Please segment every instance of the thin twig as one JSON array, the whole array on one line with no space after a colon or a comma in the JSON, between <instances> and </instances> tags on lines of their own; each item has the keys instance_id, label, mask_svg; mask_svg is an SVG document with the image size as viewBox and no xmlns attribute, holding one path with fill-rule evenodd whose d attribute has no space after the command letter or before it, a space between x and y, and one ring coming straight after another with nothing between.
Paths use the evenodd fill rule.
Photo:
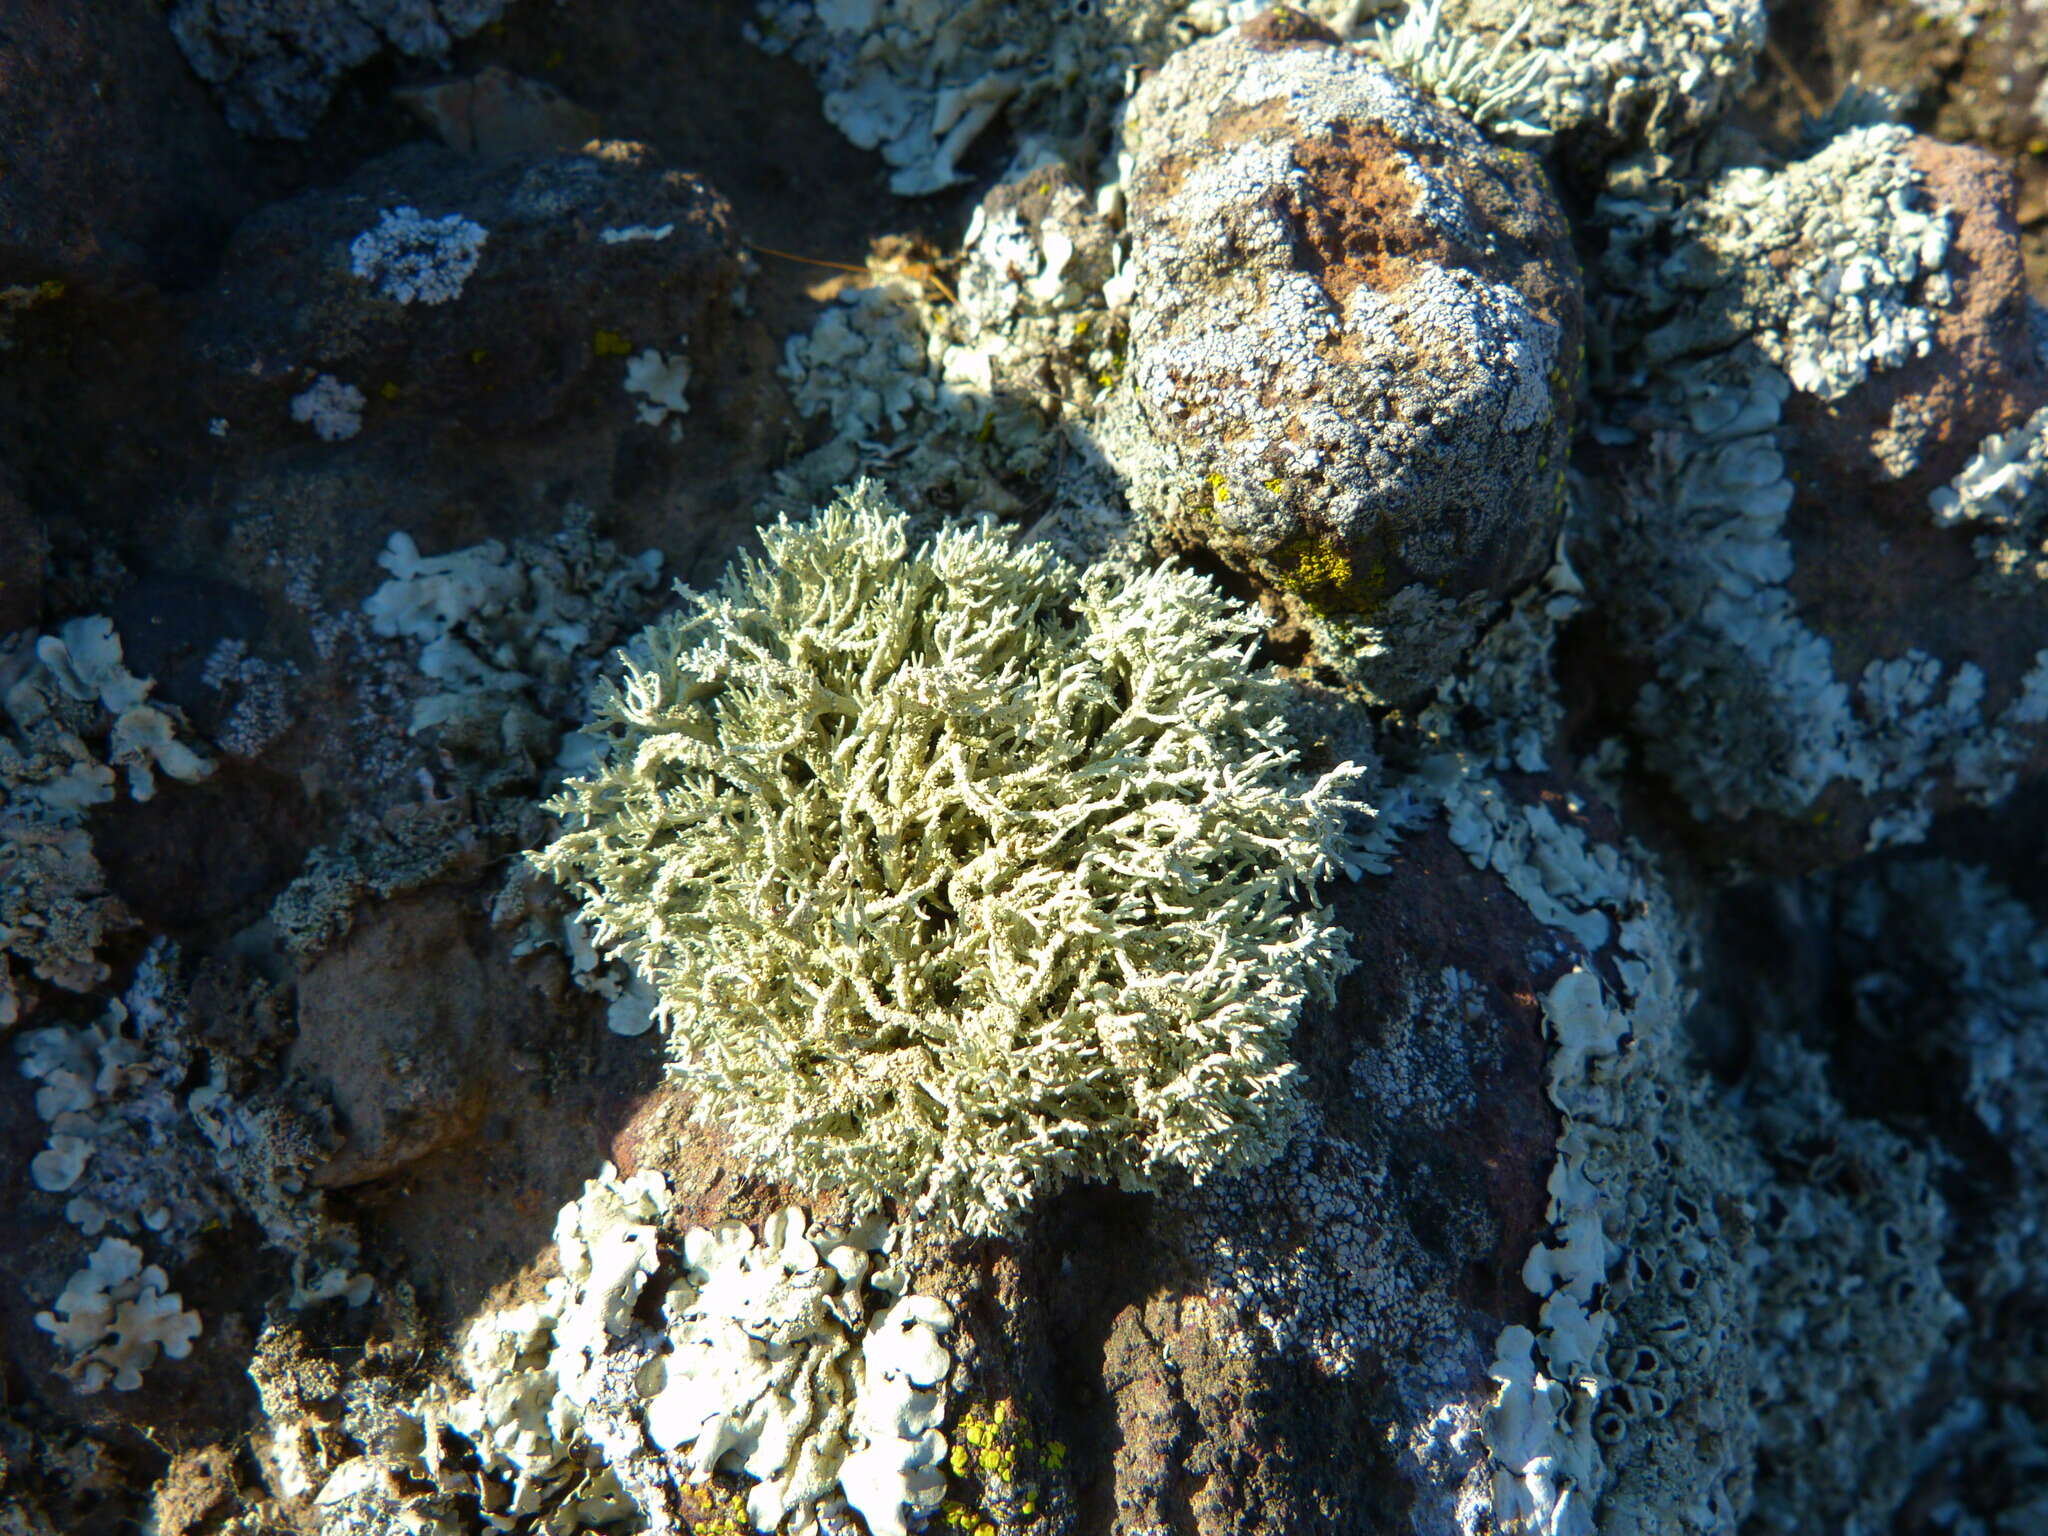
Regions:
<instances>
[{"instance_id":1,"label":"thin twig","mask_svg":"<svg viewBox=\"0 0 2048 1536\"><path fill-rule=\"evenodd\" d=\"M1827 108L1801 75L1776 40L1766 35L1764 50L1771 62L1787 79L1811 116L1818 117L1825 115Z\"/></svg>"}]
</instances>

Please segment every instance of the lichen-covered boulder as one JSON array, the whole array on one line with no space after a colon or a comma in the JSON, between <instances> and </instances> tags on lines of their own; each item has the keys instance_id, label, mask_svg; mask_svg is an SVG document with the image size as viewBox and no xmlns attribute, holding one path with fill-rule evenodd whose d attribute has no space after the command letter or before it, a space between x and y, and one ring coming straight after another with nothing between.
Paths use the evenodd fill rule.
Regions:
<instances>
[{"instance_id":1,"label":"lichen-covered boulder","mask_svg":"<svg viewBox=\"0 0 2048 1536\"><path fill-rule=\"evenodd\" d=\"M1506 38L1501 70L1534 55L1542 68L1533 89L1542 125L1606 156L1646 143L1661 148L1708 125L1725 112L1748 83L1765 38L1765 0L1534 0L1443 0L1441 22L1448 32L1471 35L1489 47Z\"/></svg>"},{"instance_id":2,"label":"lichen-covered boulder","mask_svg":"<svg viewBox=\"0 0 2048 1536\"><path fill-rule=\"evenodd\" d=\"M1176 56L1136 93L1126 126L1132 297L1128 383L1107 430L1138 510L1256 577L1309 629L1318 661L1357 672L1370 691L1394 703L1422 695L1450 669L1489 605L1516 592L1547 565L1558 527L1582 324L1578 277L1564 218L1535 159L1494 146L1466 122L1300 14L1280 9Z\"/></svg>"},{"instance_id":3,"label":"lichen-covered boulder","mask_svg":"<svg viewBox=\"0 0 2048 1536\"><path fill-rule=\"evenodd\" d=\"M479 160L420 144L373 162L341 186L269 206L238 229L191 336L208 378L208 409L229 446L251 439L343 441L392 417L447 421L484 435L524 432L605 399L621 420L671 429L696 411L717 412L739 442L754 437L744 416L773 418L746 381L767 376L765 339L749 358L751 337L737 310L744 273L729 203L702 178L663 166L644 145L603 142L574 154Z\"/></svg>"},{"instance_id":4,"label":"lichen-covered boulder","mask_svg":"<svg viewBox=\"0 0 2048 1536\"><path fill-rule=\"evenodd\" d=\"M1616 283L1628 300L1663 312L1635 344L1612 340L1616 365L1640 369L1585 464L1590 517L1575 550L1594 600L1580 663L1619 655L1643 672L1630 713L1642 761L1676 790L1691 814L1674 825L1714 861L1779 872L1805 871L1923 836L1933 816L1958 803L1990 804L2048 764L2048 591L2026 552L2047 502L2036 448L2048 378L2025 292L2010 180L1979 154L1919 140L1901 126L1863 125L1777 171L1745 166L1721 174L1683 212L1670 249Z\"/></svg>"},{"instance_id":5,"label":"lichen-covered boulder","mask_svg":"<svg viewBox=\"0 0 2048 1536\"><path fill-rule=\"evenodd\" d=\"M368 0L179 0L169 8L168 28L195 74L216 88L229 123L244 134L302 140L312 131L344 75L389 49L411 58L444 59L454 43L496 20L506 0L415 0L402 6Z\"/></svg>"}]
</instances>

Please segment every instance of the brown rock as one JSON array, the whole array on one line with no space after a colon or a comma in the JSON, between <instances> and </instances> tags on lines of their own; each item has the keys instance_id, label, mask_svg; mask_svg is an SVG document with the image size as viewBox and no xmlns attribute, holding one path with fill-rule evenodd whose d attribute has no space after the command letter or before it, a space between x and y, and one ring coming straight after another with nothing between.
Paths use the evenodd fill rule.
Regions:
<instances>
[{"instance_id":1,"label":"brown rock","mask_svg":"<svg viewBox=\"0 0 2048 1536\"><path fill-rule=\"evenodd\" d=\"M454 892L436 889L365 910L346 937L321 955L299 980L299 1037L286 1057L288 1067L306 1075L334 1104L346 1141L313 1178L331 1189L379 1178L474 1133L493 1098L492 1081L504 1054L496 1017L499 991L519 982L491 975L480 961L480 921Z\"/></svg>"},{"instance_id":2,"label":"brown rock","mask_svg":"<svg viewBox=\"0 0 2048 1536\"><path fill-rule=\"evenodd\" d=\"M238 228L193 334L216 413L230 420L238 443L311 444L315 432L291 415L291 401L323 374L365 396L359 437L366 442L398 421L495 438L532 431L596 405L629 424L636 404L623 390L627 358L650 348L691 358L692 410L716 421L746 408L745 390L722 391L746 348L735 300L744 275L731 208L702 178L662 167L644 145L595 142L582 154L508 160L473 159L436 146L413 145L372 163L345 183L266 208ZM431 220L458 216L485 231L473 270L439 298L403 301L355 270L354 243L402 207ZM761 431L733 417L735 435Z\"/></svg>"},{"instance_id":3,"label":"brown rock","mask_svg":"<svg viewBox=\"0 0 2048 1536\"><path fill-rule=\"evenodd\" d=\"M1955 281L1955 302L1937 313L1936 344L1928 355L1879 373L1832 405L1797 393L1786 403L1798 492L1787 522L1795 563L1789 584L1804 622L1830 642L1836 677L1855 680L1869 662L1918 650L1941 660L1951 675L1966 664L1982 671L1986 719L2007 707L2048 639L2048 590L2030 592L2017 583L1989 590L1971 527L1939 528L1929 507L1929 494L1957 476L1988 436L2016 428L2048 404L2048 374L2029 323L2012 172L2002 160L1981 150L1920 138L1912 146L1913 163L1927 176L1927 196L1953 218L1954 244L1945 269ZM1786 869L1841 862L1863 852L1871 820L1899 805L1908 791L1863 795L1838 782L1788 840L1772 830L1777 818L1751 818L1763 869ZM1918 442L1917 463L1900 475L1884 463L1901 424L1909 424ZM2048 768L2048 739L2016 767L2024 779ZM1931 802L1937 814L1962 802L1954 787L1943 787Z\"/></svg>"},{"instance_id":4,"label":"brown rock","mask_svg":"<svg viewBox=\"0 0 2048 1536\"><path fill-rule=\"evenodd\" d=\"M176 50L158 7L145 0L108 0L88 5L12 0L0 12L0 289L49 281L113 288L136 281L176 283L204 263L244 202L236 178L240 149Z\"/></svg>"},{"instance_id":5,"label":"brown rock","mask_svg":"<svg viewBox=\"0 0 2048 1536\"><path fill-rule=\"evenodd\" d=\"M393 95L429 126L447 147L460 153L494 159L574 150L598 136L598 118L546 83L528 79L494 65L469 78L399 90Z\"/></svg>"},{"instance_id":6,"label":"brown rock","mask_svg":"<svg viewBox=\"0 0 2048 1536\"><path fill-rule=\"evenodd\" d=\"M1269 1168L1151 1197L1078 1187L1049 1203L1017 1246L973 1245L942 1257L926 1284L962 1302L957 1357L987 1396L1014 1401L1033 1441L1060 1440L1070 1453L1061 1472L1033 1469L1041 1507L1072 1512L1072 1529L1126 1536L1170 1530L1203 1536L1459 1529L1456 1510L1485 1503L1492 1478L1476 1426L1495 1389L1486 1371L1502 1326L1538 1324L1539 1301L1518 1278L1546 1223L1560 1117L1547 1099L1539 996L1573 964L1611 970L1612 952L1590 953L1538 921L1494 872L1477 870L1436 824L1405 837L1390 874L1332 891L1359 962L1333 1007L1310 1010L1293 1043L1310 1112L1294 1142ZM1550 779L1525 779L1505 788L1610 844L1617 835L1611 817ZM959 1491L969 1508L988 1490Z\"/></svg>"},{"instance_id":7,"label":"brown rock","mask_svg":"<svg viewBox=\"0 0 2048 1536\"><path fill-rule=\"evenodd\" d=\"M1838 402L1796 393L1787 404L1787 420L1799 431L1810 501L1837 506L1847 496L1904 526L1917 527L1927 523L1927 494L1959 472L1985 437L2017 426L2048 401L2048 379L2026 314L2028 292L2015 213L2017 184L2008 163L1988 152L1921 137L1911 143L1911 161L1926 178L1926 199L1951 215L1954 242L1944 269L1954 281L1954 302L1937 311L1936 342L1928 354L1872 376ZM1907 452L1917 461L1903 476L1886 467Z\"/></svg>"},{"instance_id":8,"label":"brown rock","mask_svg":"<svg viewBox=\"0 0 2048 1536\"><path fill-rule=\"evenodd\" d=\"M152 1492L156 1528L161 1536L196 1536L218 1518L228 1513L238 1497L228 1448L216 1444L177 1455Z\"/></svg>"}]
</instances>

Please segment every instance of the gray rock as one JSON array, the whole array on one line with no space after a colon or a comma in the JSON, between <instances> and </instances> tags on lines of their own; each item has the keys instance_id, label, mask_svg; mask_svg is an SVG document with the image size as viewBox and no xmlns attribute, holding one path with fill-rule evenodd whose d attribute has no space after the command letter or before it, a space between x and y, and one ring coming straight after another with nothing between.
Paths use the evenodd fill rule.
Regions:
<instances>
[{"instance_id":1,"label":"gray rock","mask_svg":"<svg viewBox=\"0 0 2048 1536\"><path fill-rule=\"evenodd\" d=\"M1476 129L1296 12L1277 11L1174 57L1134 98L1127 123L1133 275L1128 392L1109 431L1137 506L1282 593L1327 663L1381 644L1362 681L1393 703L1425 693L1456 659L1486 603L1511 595L1545 568L1557 531L1581 335L1581 299L1566 224L1535 159L1491 144ZM1459 609L1448 636L1438 611Z\"/></svg>"}]
</instances>

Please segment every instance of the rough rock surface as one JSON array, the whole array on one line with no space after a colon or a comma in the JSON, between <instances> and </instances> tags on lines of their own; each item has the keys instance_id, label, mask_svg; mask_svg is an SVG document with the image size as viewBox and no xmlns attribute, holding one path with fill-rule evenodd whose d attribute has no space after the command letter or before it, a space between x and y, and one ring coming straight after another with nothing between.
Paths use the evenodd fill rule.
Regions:
<instances>
[{"instance_id":1,"label":"rough rock surface","mask_svg":"<svg viewBox=\"0 0 2048 1536\"><path fill-rule=\"evenodd\" d=\"M1973 663L1985 672L1988 711L2008 701L2048 638L2048 585L1993 596L1977 581L1969 528L1933 526L1928 497L1957 476L1987 437L2019 427L2048 403L2048 364L2028 323L2029 298L2014 215L2015 185L2010 168L1985 151L1919 138L1910 146L1913 163L1925 173L1927 197L1954 221L1954 300L1938 314L1932 349L1895 370L1875 375L1851 395L1827 404L1799 395L1789 402L1786 418L1802 473L1788 524L1796 563L1790 586L1818 632L1831 639L1839 675L1853 676L1874 658L1917 647L1953 665ZM2048 760L2045 755L2029 759L2028 777Z\"/></svg>"},{"instance_id":2,"label":"rough rock surface","mask_svg":"<svg viewBox=\"0 0 2048 1536\"><path fill-rule=\"evenodd\" d=\"M213 399L230 432L304 441L320 430L311 410L291 407L323 375L357 394L362 431L388 416L449 419L487 436L530 431L602 387L620 391L631 359L649 349L695 364L686 370L711 409L724 407L745 359L735 302L743 277L728 204L701 179L660 165L643 145L605 143L565 156L480 160L420 145L373 164L349 183L266 209L241 226L223 257L221 278L193 332L197 351L221 381ZM393 262L413 262L421 276L410 285L393 277Z\"/></svg>"},{"instance_id":3,"label":"rough rock surface","mask_svg":"<svg viewBox=\"0 0 2048 1536\"><path fill-rule=\"evenodd\" d=\"M0 853L0 1469L4 1536L472 1536L528 1529L731 1536L815 1511L815 1536L887 1536L909 1470L933 1536L1804 1536L1999 1536L2048 1529L2047 772L2003 698L2035 672L2048 463L2040 342L2044 156L2026 156L2019 198L1974 148L1915 138L1868 92L1834 100L1856 61L1914 89L1912 124L2010 152L2040 127L2039 4L1858 0L1765 7L1757 0L1538 0L1528 32L1489 64L1516 0L1410 6L1405 85L1378 70L1378 7L1308 0L1345 48L1297 16L1235 32L1222 0L1094 0L1085 7L863 0L507 6L432 78L434 50L497 0L185 0L86 9L15 5L0 223L46 254L1 283ZM1195 563L1267 609L1263 661L1294 665L1313 764L1371 763L1380 817L1333 901L1359 967L1288 1038L1310 1115L1274 1163L1149 1196L1076 1185L1031 1208L1020 1236L967 1243L896 1212L843 1253L803 1241L863 1226L845 1193L746 1162L665 1073L664 1036L630 974L517 859L558 835L537 805L585 751L579 702L676 576L703 588L776 512L800 513L871 473L933 530L984 510L1079 561ZM1433 291L1573 303L1567 243L1585 263L1586 368L1551 389L1577 395L1562 541L1548 478L1494 534L1440 547L1388 510L1456 462L1510 486L1565 425L1495 431L1517 384L1511 358L1460 395L1438 344L1326 336L1374 433L1405 432L1360 564L1281 557L1287 529L1331 535L1337 492L1240 491L1235 421L1179 435L1152 394L1175 344L1252 334L1290 293L1329 322ZM195 81L163 67L171 14L248 22L229 95L251 102L259 53L314 130L302 143L230 144ZM687 1311L749 1319L753 1403L646 1436L680 1349ZM931 1301L909 1355L843 1351L823 1392L775 1391L771 1370L862 1286ZM1218 104L1190 84L1222 58L1241 80L1351 81L1372 111L1284 136L1285 94ZM847 1429L841 1387L902 1412L859 1514L831 1503ZM1177 230L1160 210L1265 153L1269 202ZM1216 395L1280 417L1285 364L1251 347ZM1394 413L1423 383L1468 413L1454 432ZM131 792L151 748L212 769ZM1237 240L1246 301L1228 311L1218 232ZM1135 91L1133 161L1101 153Z\"/></svg>"},{"instance_id":4,"label":"rough rock surface","mask_svg":"<svg viewBox=\"0 0 2048 1536\"><path fill-rule=\"evenodd\" d=\"M306 137L322 114L342 75L390 48L409 56L439 58L457 41L497 18L506 0L412 0L399 6L372 0L177 0L166 21L195 74L218 89L229 121L241 132L297 139Z\"/></svg>"},{"instance_id":5,"label":"rough rock surface","mask_svg":"<svg viewBox=\"0 0 2048 1536\"><path fill-rule=\"evenodd\" d=\"M1776 872L1806 872L1920 835L1932 816L1962 803L1985 803L2048 763L2048 583L1989 580L1972 524L1942 527L1930 506L1992 435L2021 429L2048 399L2048 372L2030 316L2007 173L1978 151L1916 138L1900 127L1857 129L1778 171L1729 171L1691 213L1690 237L1659 263L1644 264L1637 300L1676 306L1638 345L1653 361L1645 394L1616 414L1617 432L1585 458L1592 518L1580 561L1598 598L1578 659L1616 651L1647 671L1632 722L1646 762L1688 802L1674 829L1708 859Z\"/></svg>"},{"instance_id":6,"label":"rough rock surface","mask_svg":"<svg viewBox=\"0 0 2048 1536\"><path fill-rule=\"evenodd\" d=\"M189 282L243 206L246 193L237 183L240 150L183 64L153 7L142 0L117 0L100 6L11 5L0 47L0 93L8 103L0 129L0 291L33 290L47 283L114 289L134 282Z\"/></svg>"},{"instance_id":7,"label":"rough rock surface","mask_svg":"<svg viewBox=\"0 0 2048 1536\"><path fill-rule=\"evenodd\" d=\"M1147 1199L1082 1189L1051 1203L1014 1256L998 1250L936 1256L945 1285L977 1272L993 1306L962 1313L962 1355L980 1392L1025 1403L1029 1438L1062 1440L1076 1529L1132 1535L1163 1529L1223 1533L1405 1530L1452 1533L1487 1499L1492 1473L1479 1435L1495 1338L1508 1323L1536 1324L1539 1300L1514 1279L1523 1256L1548 1233L1546 1191L1560 1119L1544 1095L1542 993L1572 965L1607 963L1534 916L1498 871L1478 867L1433 824L1404 841L1388 875L1333 893L1359 962L1332 1006L1309 1010L1295 1036L1309 1110L1303 1133L1272 1167ZM982 1474L961 1495L967 1507L1003 1509L1013 1481ZM1557 804L1557 786L1538 782L1522 793Z\"/></svg>"},{"instance_id":8,"label":"rough rock surface","mask_svg":"<svg viewBox=\"0 0 2048 1536\"><path fill-rule=\"evenodd\" d=\"M1128 402L1138 443L1124 455L1134 500L1295 600L1308 615L1385 627L1374 689L1396 703L1429 690L1458 649L1418 645L1408 609L1509 597L1547 565L1559 523L1581 329L1578 276L1564 219L1534 159L1495 147L1464 122L1314 24L1281 11L1175 56L1135 95L1127 127L1133 277Z\"/></svg>"},{"instance_id":9,"label":"rough rock surface","mask_svg":"<svg viewBox=\"0 0 2048 1536\"><path fill-rule=\"evenodd\" d=\"M504 1054L501 1017L506 1004L493 987L456 901L446 893L429 893L384 904L367 913L337 945L320 956L299 980L297 1033L288 1066L305 1075L334 1103L346 1141L313 1175L323 1187L341 1187L384 1176L435 1150L470 1137L489 1108L495 1064Z\"/></svg>"}]
</instances>

